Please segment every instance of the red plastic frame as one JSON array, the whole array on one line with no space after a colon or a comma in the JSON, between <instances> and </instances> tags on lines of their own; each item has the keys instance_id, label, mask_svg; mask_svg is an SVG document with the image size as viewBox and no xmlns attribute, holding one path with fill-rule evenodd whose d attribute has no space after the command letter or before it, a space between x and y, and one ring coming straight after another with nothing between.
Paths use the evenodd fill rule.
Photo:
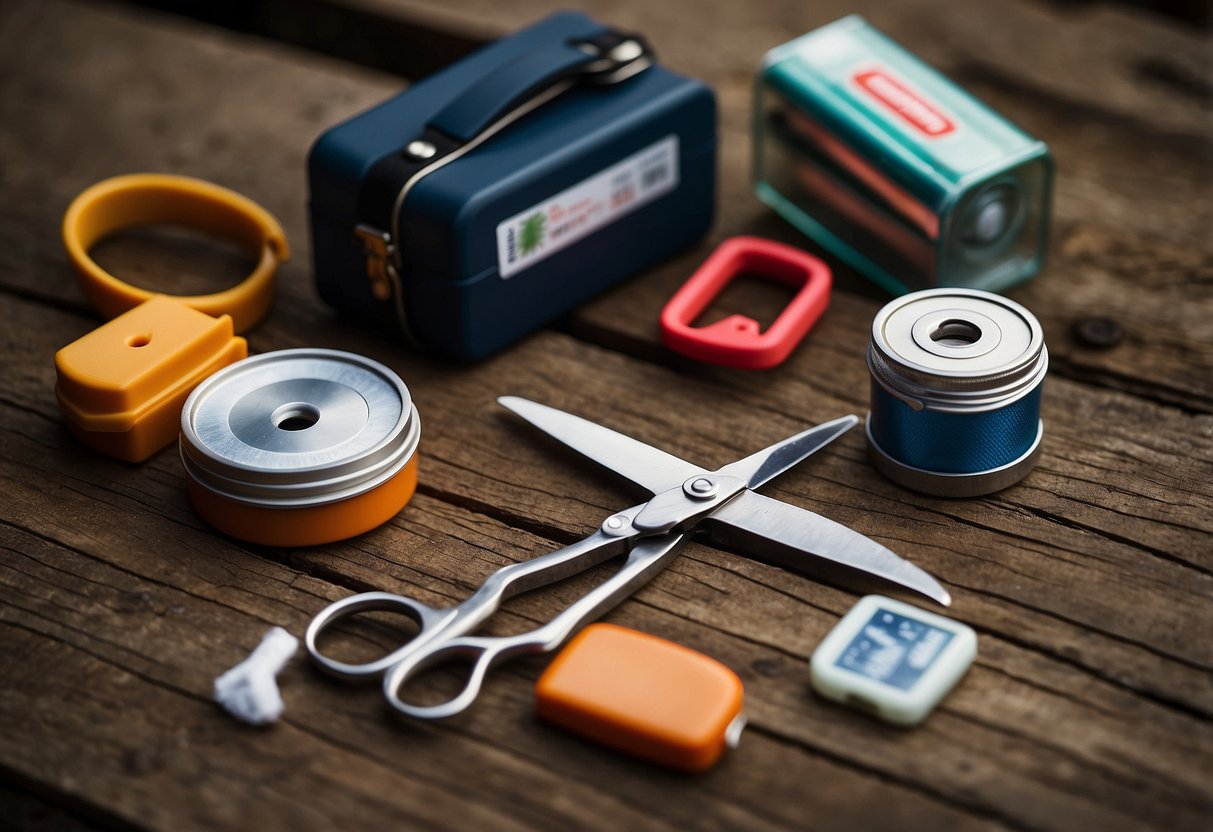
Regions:
<instances>
[{"instance_id":1,"label":"red plastic frame","mask_svg":"<svg viewBox=\"0 0 1213 832\"><path fill-rule=\"evenodd\" d=\"M782 363L827 309L833 274L823 261L797 248L757 237L737 236L723 242L668 302L661 313L662 340L668 348L701 361L744 369L766 369ZM692 323L733 279L743 273L755 274L802 287L767 331L761 333L759 322L736 313L705 327L691 327Z\"/></svg>"}]
</instances>

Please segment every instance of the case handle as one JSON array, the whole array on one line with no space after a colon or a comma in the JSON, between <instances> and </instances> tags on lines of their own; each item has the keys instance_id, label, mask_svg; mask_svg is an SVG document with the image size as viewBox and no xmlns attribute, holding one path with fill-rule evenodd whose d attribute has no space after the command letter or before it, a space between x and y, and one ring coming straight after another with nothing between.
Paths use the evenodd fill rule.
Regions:
<instances>
[{"instance_id":1,"label":"case handle","mask_svg":"<svg viewBox=\"0 0 1213 832\"><path fill-rule=\"evenodd\" d=\"M391 233L396 230L399 211L405 195L420 178L469 151L516 120L573 87L584 84L603 85L616 83L632 76L652 65L652 52L642 37L607 29L591 37L562 39L559 43L518 56L488 73L432 117L422 134L377 162L366 176L359 202L359 215L368 226Z\"/></svg>"},{"instance_id":2,"label":"case handle","mask_svg":"<svg viewBox=\"0 0 1213 832\"><path fill-rule=\"evenodd\" d=\"M621 74L628 70L626 78L652 63L648 47L640 37L610 29L592 38L571 39L518 56L478 81L434 116L427 125L460 144L468 143L505 115L564 82L608 84L622 79Z\"/></svg>"},{"instance_id":3,"label":"case handle","mask_svg":"<svg viewBox=\"0 0 1213 832\"><path fill-rule=\"evenodd\" d=\"M374 297L383 302L396 297L396 317L408 333L399 286L397 239L400 213L407 193L426 175L464 155L512 123L575 86L608 85L628 79L654 64L652 50L641 36L606 28L593 36L565 38L545 48L522 54L493 69L432 117L421 135L379 160L365 176L358 207L362 223L356 230L367 256L367 269Z\"/></svg>"}]
</instances>

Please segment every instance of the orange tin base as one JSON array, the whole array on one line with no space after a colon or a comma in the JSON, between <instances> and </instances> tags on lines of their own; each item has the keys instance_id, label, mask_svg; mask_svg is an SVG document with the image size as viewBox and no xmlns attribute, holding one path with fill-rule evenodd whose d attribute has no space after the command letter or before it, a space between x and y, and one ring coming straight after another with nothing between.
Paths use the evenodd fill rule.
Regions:
<instances>
[{"instance_id":1,"label":"orange tin base","mask_svg":"<svg viewBox=\"0 0 1213 832\"><path fill-rule=\"evenodd\" d=\"M283 547L319 545L352 537L375 528L392 518L408 503L416 489L418 460L415 452L408 463L393 477L380 485L360 495L328 504L295 508L271 508L248 505L222 496L187 477L188 494L196 510L203 519L220 531L242 540L260 544Z\"/></svg>"}]
</instances>

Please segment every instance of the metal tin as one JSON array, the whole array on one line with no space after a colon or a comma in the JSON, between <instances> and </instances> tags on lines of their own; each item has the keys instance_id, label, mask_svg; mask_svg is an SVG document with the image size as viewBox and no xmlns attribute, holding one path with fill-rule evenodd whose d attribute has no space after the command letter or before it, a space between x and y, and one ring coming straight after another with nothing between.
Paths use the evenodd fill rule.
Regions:
<instances>
[{"instance_id":1,"label":"metal tin","mask_svg":"<svg viewBox=\"0 0 1213 832\"><path fill-rule=\"evenodd\" d=\"M322 349L293 349L262 354L233 364L202 382L185 402L181 418L180 451L193 504L204 519L222 531L244 540L278 546L312 545L346 538L376 527L398 512L413 494L416 484L416 450L420 436L420 420L407 388L397 374L380 363L352 353Z\"/></svg>"},{"instance_id":2,"label":"metal tin","mask_svg":"<svg viewBox=\"0 0 1213 832\"><path fill-rule=\"evenodd\" d=\"M867 428L871 456L877 468L897 483L929 494L952 497L978 496L1000 490L1022 479L1037 462L1044 432L1039 408L1042 385L1049 358L1039 322L1025 307L997 295L973 289L931 289L907 295L886 305L874 319L868 357L872 396Z\"/></svg>"}]
</instances>

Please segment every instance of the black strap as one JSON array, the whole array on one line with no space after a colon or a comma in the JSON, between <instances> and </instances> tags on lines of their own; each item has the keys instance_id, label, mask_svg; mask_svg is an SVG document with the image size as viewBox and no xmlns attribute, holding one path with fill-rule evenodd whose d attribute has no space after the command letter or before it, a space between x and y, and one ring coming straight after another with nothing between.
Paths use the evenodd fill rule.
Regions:
<instances>
[{"instance_id":1,"label":"black strap","mask_svg":"<svg viewBox=\"0 0 1213 832\"><path fill-rule=\"evenodd\" d=\"M393 213L403 186L420 173L509 122L522 110L541 105L544 97L555 97L573 86L616 83L650 66L653 54L642 37L608 28L588 38L564 39L540 50L531 50L493 69L431 118L423 133L383 157L372 167L362 185L358 202L359 222L394 236Z\"/></svg>"}]
</instances>

